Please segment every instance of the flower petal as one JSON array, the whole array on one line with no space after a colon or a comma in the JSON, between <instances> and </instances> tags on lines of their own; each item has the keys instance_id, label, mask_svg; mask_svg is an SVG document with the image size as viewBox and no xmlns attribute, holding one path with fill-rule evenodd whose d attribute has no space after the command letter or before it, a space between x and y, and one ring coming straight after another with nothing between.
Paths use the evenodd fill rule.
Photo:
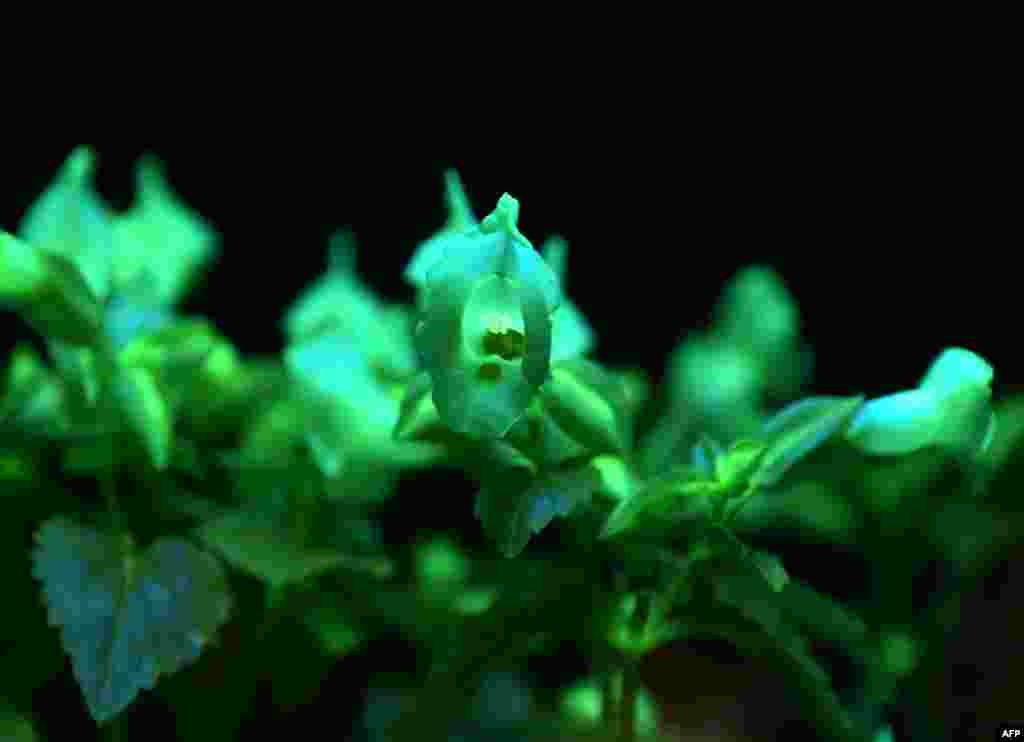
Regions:
<instances>
[{"instance_id":1,"label":"flower petal","mask_svg":"<svg viewBox=\"0 0 1024 742\"><path fill-rule=\"evenodd\" d=\"M865 403L854 417L846 431L846 437L865 452L882 455L909 453L934 443L942 425L942 410L939 398L929 390L917 389L884 396Z\"/></svg>"}]
</instances>

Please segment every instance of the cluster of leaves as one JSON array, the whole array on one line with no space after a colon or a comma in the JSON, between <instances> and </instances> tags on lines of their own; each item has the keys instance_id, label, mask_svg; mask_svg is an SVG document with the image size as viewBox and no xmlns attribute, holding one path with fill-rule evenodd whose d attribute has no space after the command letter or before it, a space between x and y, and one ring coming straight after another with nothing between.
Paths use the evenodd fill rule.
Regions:
<instances>
[{"instance_id":1,"label":"cluster of leaves","mask_svg":"<svg viewBox=\"0 0 1024 742\"><path fill-rule=\"evenodd\" d=\"M996 438L989 364L969 350L951 347L938 356L916 388L881 397L819 396L797 399L810 379L812 353L799 335L799 313L777 274L762 266L743 270L726 288L710 329L685 339L671 358L663 405L649 429L637 430L652 396L648 378L634 369L609 369L592 360L596 333L565 292L567 243L552 236L538 250L518 229L519 203L506 193L484 219L477 219L455 173L446 174L448 223L417 249L403 274L417 293L414 307L383 303L357 277L353 235L341 231L331 241L327 271L284 314L285 348L280 358L244 358L208 319L180 315L180 301L218 251L216 233L173 194L155 160L139 163L137 202L124 213L113 213L92 188L93 153L79 148L12 234L0 233L0 302L16 311L44 340L46 354L21 345L10 358L0 401L0 485L13 496L95 482L104 507L41 499L31 559L19 557L40 587L49 624L57 628L89 710L98 723L114 719L143 691L197 660L235 610L260 610L229 590L230 575L256 578L264 594L264 617L251 641L295 619L328 661L351 654L377 634L397 628L429 653L429 668L417 687L398 692L401 714L386 714L384 739L448 737L464 716L486 673L571 640L594 660L595 671L542 713L514 715L505 725L545 734L555 727L585 734L613 717L638 738L657 733L657 709L629 671L640 657L677 638L712 636L773 659L791 680L820 732L839 740L869 740L891 695L922 657L924 636L904 615L877 616L877 625L787 572L777 555L754 547L756 533L784 521L820 538L882 545L899 530L894 524L921 513L923 492L941 485L947 503L969 506L1015 455L1020 415L1010 412L1003 437ZM382 547L375 516L403 474L440 466L461 468L477 483L476 517L504 559L474 558L452 541L426 533L408 558ZM860 712L840 700L814 651L814 641L831 642L867 668ZM560 517L564 547L557 559L530 557L527 544ZM963 567L982 558L930 534L921 538ZM161 513L156 529L139 512Z\"/></svg>"}]
</instances>

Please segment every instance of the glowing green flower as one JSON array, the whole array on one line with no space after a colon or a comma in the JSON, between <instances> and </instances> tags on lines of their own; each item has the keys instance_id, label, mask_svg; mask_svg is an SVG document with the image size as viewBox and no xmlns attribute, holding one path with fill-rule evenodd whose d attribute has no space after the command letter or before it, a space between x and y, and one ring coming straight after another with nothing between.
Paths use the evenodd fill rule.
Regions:
<instances>
[{"instance_id":1,"label":"glowing green flower","mask_svg":"<svg viewBox=\"0 0 1024 742\"><path fill-rule=\"evenodd\" d=\"M853 419L846 433L848 439L867 453L882 455L904 454L929 446L939 446L958 454L973 457L985 451L994 435L995 417L991 406L993 369L982 357L962 348L948 348L935 359L917 388L884 396L867 402Z\"/></svg>"},{"instance_id":2,"label":"glowing green flower","mask_svg":"<svg viewBox=\"0 0 1024 742\"><path fill-rule=\"evenodd\" d=\"M445 185L445 197L448 214L448 218L445 226L429 239L419 245L406 268L403 275L407 281L418 288L424 288L427 283L427 270L444 254L446 238L454 233L460 233L477 226L478 221L473 212L462 183L456 171L450 169L444 173Z\"/></svg>"},{"instance_id":3,"label":"glowing green flower","mask_svg":"<svg viewBox=\"0 0 1024 742\"><path fill-rule=\"evenodd\" d=\"M115 247L111 216L108 209L94 189L95 155L88 147L78 147L72 152L59 171L55 179L29 208L19 227L19 236L32 245L71 260L79 270L93 294L101 300L106 298L110 291L110 273Z\"/></svg>"},{"instance_id":4,"label":"glowing green flower","mask_svg":"<svg viewBox=\"0 0 1024 742\"><path fill-rule=\"evenodd\" d=\"M115 248L110 268L112 285L117 291L144 305L171 306L181 301L201 271L216 257L218 237L213 229L179 199L168 184L162 165L153 156L145 156L138 162L136 175L137 189L136 201L127 212L116 217L112 222Z\"/></svg>"},{"instance_id":5,"label":"glowing green flower","mask_svg":"<svg viewBox=\"0 0 1024 742\"><path fill-rule=\"evenodd\" d=\"M416 347L432 380L434 402L441 417L452 430L480 437L501 437L520 419L549 373L552 345L552 315L560 304L560 291L556 275L517 229L519 203L506 193L496 208L478 227L446 236L426 272L426 289L422 318L416 330Z\"/></svg>"},{"instance_id":6,"label":"glowing green flower","mask_svg":"<svg viewBox=\"0 0 1024 742\"><path fill-rule=\"evenodd\" d=\"M384 305L359 279L355 272L355 238L349 230L342 230L331 237L328 271L306 289L285 315L283 325L290 342L302 342L324 332L357 340L367 355L367 364L384 379L393 380L409 377L416 371L416 361L412 343L411 319L404 308Z\"/></svg>"},{"instance_id":7,"label":"glowing green flower","mask_svg":"<svg viewBox=\"0 0 1024 742\"><path fill-rule=\"evenodd\" d=\"M404 467L424 464L433 459L434 447L427 444L395 441L393 431L399 419L400 403L396 388L381 382L371 365L365 348L357 338L337 333L328 333L290 345L285 354L286 365L303 392L305 408L305 439L322 473L339 484L339 491L348 488L347 495L368 494L375 496L386 491L396 473Z\"/></svg>"}]
</instances>

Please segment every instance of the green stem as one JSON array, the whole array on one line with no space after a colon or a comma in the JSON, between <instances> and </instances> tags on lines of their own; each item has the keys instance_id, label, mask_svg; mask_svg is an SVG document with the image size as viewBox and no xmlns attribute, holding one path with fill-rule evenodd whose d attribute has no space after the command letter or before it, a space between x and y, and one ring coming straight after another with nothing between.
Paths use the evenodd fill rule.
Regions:
<instances>
[{"instance_id":1,"label":"green stem","mask_svg":"<svg viewBox=\"0 0 1024 742\"><path fill-rule=\"evenodd\" d=\"M116 492L117 487L115 469L104 472L101 478L100 487L106 504L112 527L120 543L124 542L124 534L120 508L118 504ZM116 456L112 448L111 464L116 466Z\"/></svg>"},{"instance_id":2,"label":"green stem","mask_svg":"<svg viewBox=\"0 0 1024 742\"><path fill-rule=\"evenodd\" d=\"M621 702L620 707L621 739L625 742L634 742L636 738L636 706L638 691L638 677L637 668L630 657L620 672L621 682Z\"/></svg>"},{"instance_id":3,"label":"green stem","mask_svg":"<svg viewBox=\"0 0 1024 742\"><path fill-rule=\"evenodd\" d=\"M609 730L617 730L620 726L620 702L621 697L618 692L621 687L621 674L617 671L608 671L601 676L602 714L605 728Z\"/></svg>"}]
</instances>

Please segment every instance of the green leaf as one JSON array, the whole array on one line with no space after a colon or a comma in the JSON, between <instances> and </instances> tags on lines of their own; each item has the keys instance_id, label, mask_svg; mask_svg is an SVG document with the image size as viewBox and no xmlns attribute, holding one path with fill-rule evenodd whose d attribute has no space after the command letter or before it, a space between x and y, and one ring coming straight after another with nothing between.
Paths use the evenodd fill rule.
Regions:
<instances>
[{"instance_id":1,"label":"green leaf","mask_svg":"<svg viewBox=\"0 0 1024 742\"><path fill-rule=\"evenodd\" d=\"M37 353L28 345L18 345L12 353L6 376L5 393L0 409L0 417L4 422L4 428L11 427L16 436L23 442L27 442L31 432L43 436L56 436L67 431L69 426L67 396L64 386L53 371L45 366Z\"/></svg>"},{"instance_id":2,"label":"green leaf","mask_svg":"<svg viewBox=\"0 0 1024 742\"><path fill-rule=\"evenodd\" d=\"M138 367L127 367L116 363L109 384L109 394L118 419L111 422L132 434L141 444L154 468L159 471L166 469L169 464L173 440L173 419L169 403L149 371Z\"/></svg>"},{"instance_id":3,"label":"green leaf","mask_svg":"<svg viewBox=\"0 0 1024 742\"><path fill-rule=\"evenodd\" d=\"M203 647L228 617L230 602L223 570L212 556L181 540L159 540L136 556L112 535L56 518L46 522L37 533L33 575L41 582L50 624L61 628L62 643L71 658L73 670L94 720L102 723L113 718L131 703L142 689L152 689L160 676L170 674L198 658Z\"/></svg>"},{"instance_id":4,"label":"green leaf","mask_svg":"<svg viewBox=\"0 0 1024 742\"><path fill-rule=\"evenodd\" d=\"M0 229L0 304L22 304L37 298L43 289L48 278L48 268L45 260L38 250Z\"/></svg>"},{"instance_id":5,"label":"green leaf","mask_svg":"<svg viewBox=\"0 0 1024 742\"><path fill-rule=\"evenodd\" d=\"M609 713L603 709L602 684L610 681L606 678L590 678L579 682L563 691L560 703L561 712L572 724L595 731L609 718ZM658 739L658 729L661 712L655 699L646 688L641 687L636 690L635 704L633 708L635 716L634 728L638 739ZM617 704L621 704L622 696L622 684L612 683L612 700ZM607 739L605 736L597 739Z\"/></svg>"},{"instance_id":6,"label":"green leaf","mask_svg":"<svg viewBox=\"0 0 1024 742\"><path fill-rule=\"evenodd\" d=\"M864 619L831 597L816 590L802 581L793 580L788 582L781 592L780 600L789 622L802 628L807 633L832 643L848 652L853 653L864 647L869 637L869 631Z\"/></svg>"},{"instance_id":7,"label":"green leaf","mask_svg":"<svg viewBox=\"0 0 1024 742\"><path fill-rule=\"evenodd\" d=\"M563 362L554 368L549 379L540 389L540 396L546 410L564 431L594 454L622 453L628 445L629 439L625 394L617 378L604 373L596 364L581 360Z\"/></svg>"},{"instance_id":8,"label":"green leaf","mask_svg":"<svg viewBox=\"0 0 1024 742\"><path fill-rule=\"evenodd\" d=\"M784 567L780 558L772 554L763 552L754 552L751 556L752 561L773 591L777 593L782 591L789 583L789 576Z\"/></svg>"},{"instance_id":9,"label":"green leaf","mask_svg":"<svg viewBox=\"0 0 1024 742\"><path fill-rule=\"evenodd\" d=\"M46 275L45 281L34 285L30 294L22 297L0 295L0 302L10 302L14 308L35 331L51 340L59 340L78 345L92 345L100 338L103 324L103 309L99 299L74 263L63 256L40 250L35 253L43 265Z\"/></svg>"},{"instance_id":10,"label":"green leaf","mask_svg":"<svg viewBox=\"0 0 1024 742\"><path fill-rule=\"evenodd\" d=\"M777 625L775 633L767 630L763 621L755 619L752 626L749 615L745 621L716 610L700 616L693 616L687 620L688 635L694 638L711 637L726 640L742 651L760 657L774 664L788 681L804 711L805 717L817 730L822 738L842 742L869 742L870 738L856 723L840 702L833 688L828 674L810 653L806 640L786 629L785 625ZM736 597L742 602L742 590ZM744 613L751 614L749 607Z\"/></svg>"},{"instance_id":11,"label":"green leaf","mask_svg":"<svg viewBox=\"0 0 1024 742\"><path fill-rule=\"evenodd\" d=\"M529 490L536 477L536 469L524 456L511 446L500 441L494 441L480 448L481 462L487 461L493 467L483 483L477 496L475 511L485 530L506 557L511 558L518 556L525 548L534 531L532 527L537 521L531 517L534 503Z\"/></svg>"},{"instance_id":12,"label":"green leaf","mask_svg":"<svg viewBox=\"0 0 1024 742\"><path fill-rule=\"evenodd\" d=\"M864 404L864 397L822 397L804 399L787 406L764 424L760 437L768 445L750 482L755 486L771 486L777 483L789 469L831 438L843 431Z\"/></svg>"},{"instance_id":13,"label":"green leaf","mask_svg":"<svg viewBox=\"0 0 1024 742\"><path fill-rule=\"evenodd\" d=\"M766 449L762 442L754 440L738 440L731 444L727 450L717 455L714 459L714 473L723 490L735 494L741 491L762 464Z\"/></svg>"},{"instance_id":14,"label":"green leaf","mask_svg":"<svg viewBox=\"0 0 1024 742\"><path fill-rule=\"evenodd\" d=\"M390 560L381 556L365 556L348 554L335 549L304 545L291 535L290 525L256 504L206 523L199 527L198 535L211 548L215 550L233 566L268 583L276 589L342 568L368 574L377 579L386 579L392 575L395 567Z\"/></svg>"},{"instance_id":15,"label":"green leaf","mask_svg":"<svg viewBox=\"0 0 1024 742\"><path fill-rule=\"evenodd\" d=\"M18 715L12 711L7 711L0 707L0 738L6 742L36 742L37 738L31 722L27 719Z\"/></svg>"},{"instance_id":16,"label":"green leaf","mask_svg":"<svg viewBox=\"0 0 1024 742\"><path fill-rule=\"evenodd\" d=\"M304 620L307 627L318 639L323 649L329 656L339 658L353 653L365 643L366 637L365 633L352 618L336 603L329 603L325 600L319 603L305 615Z\"/></svg>"},{"instance_id":17,"label":"green leaf","mask_svg":"<svg viewBox=\"0 0 1024 742\"><path fill-rule=\"evenodd\" d=\"M682 522L706 518L710 519L715 502L722 494L721 484L700 471L689 467L682 467L645 483L640 490L620 501L608 518L601 532L601 538L606 539L639 530L662 530Z\"/></svg>"}]
</instances>

